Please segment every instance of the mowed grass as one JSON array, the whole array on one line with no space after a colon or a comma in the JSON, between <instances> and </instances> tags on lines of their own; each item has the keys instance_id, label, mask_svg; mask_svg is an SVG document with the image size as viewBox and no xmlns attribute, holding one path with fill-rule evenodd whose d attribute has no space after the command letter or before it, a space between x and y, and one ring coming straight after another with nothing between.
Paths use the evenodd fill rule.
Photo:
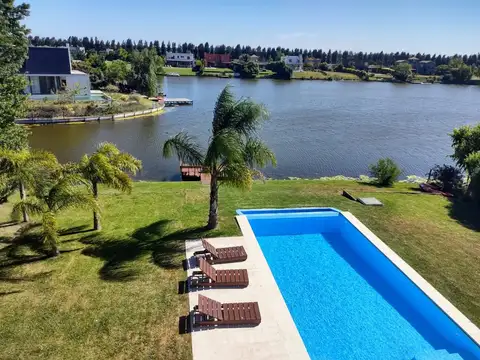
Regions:
<instances>
[{"instance_id":1,"label":"mowed grass","mask_svg":"<svg viewBox=\"0 0 480 360\"><path fill-rule=\"evenodd\" d=\"M165 67L164 66L163 71L165 74L173 73L177 73L181 76L196 76L196 74L193 70L192 72L192 68L172 67Z\"/></svg>"},{"instance_id":2,"label":"mowed grass","mask_svg":"<svg viewBox=\"0 0 480 360\"><path fill-rule=\"evenodd\" d=\"M177 284L186 278L181 263L184 256L183 240L201 236L240 235L234 220L235 209L242 208L329 206L353 213L473 321L480 326L480 235L480 213L464 203L452 203L445 198L418 193L413 185L400 184L391 189L384 189L349 181L327 181L287 180L256 183L250 193L228 188L220 188L220 227L207 235L202 230L208 211L208 188L198 183L136 183L131 195L121 194L102 188L103 232L91 232L91 213L74 209L58 217L63 232L60 247L63 252L58 258L46 259L28 245L8 241L9 227L4 227L0 249L0 319L0 359L191 359L190 336L178 334L178 317L188 313L187 295L178 295ZM375 196L384 203L384 207L366 207L340 196L342 188L356 195ZM0 206L0 221L7 221L11 204Z\"/></svg>"},{"instance_id":3,"label":"mowed grass","mask_svg":"<svg viewBox=\"0 0 480 360\"><path fill-rule=\"evenodd\" d=\"M204 73L233 73L233 70L228 68L204 68Z\"/></svg>"},{"instance_id":4,"label":"mowed grass","mask_svg":"<svg viewBox=\"0 0 480 360\"><path fill-rule=\"evenodd\" d=\"M326 80L330 78L334 80L354 80L359 82L360 78L354 74L338 72L326 71L322 72L312 71L304 71L300 72L293 72L293 79L305 79L322 80Z\"/></svg>"}]
</instances>

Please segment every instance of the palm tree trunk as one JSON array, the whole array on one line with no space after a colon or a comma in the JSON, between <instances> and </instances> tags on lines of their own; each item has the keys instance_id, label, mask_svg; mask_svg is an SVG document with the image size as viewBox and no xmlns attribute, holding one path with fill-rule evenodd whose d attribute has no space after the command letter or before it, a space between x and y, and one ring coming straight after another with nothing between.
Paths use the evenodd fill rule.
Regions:
<instances>
[{"instance_id":1,"label":"palm tree trunk","mask_svg":"<svg viewBox=\"0 0 480 360\"><path fill-rule=\"evenodd\" d=\"M208 220L207 229L211 230L216 228L218 224L218 186L217 175L216 170L212 170L211 174L210 189L210 201L209 216Z\"/></svg>"},{"instance_id":2,"label":"palm tree trunk","mask_svg":"<svg viewBox=\"0 0 480 360\"><path fill-rule=\"evenodd\" d=\"M99 216L97 212L97 211L94 210L93 213L93 229L96 230L101 230L101 225ZM98 183L96 182L92 182L93 195L94 195L95 200L98 200Z\"/></svg>"},{"instance_id":3,"label":"palm tree trunk","mask_svg":"<svg viewBox=\"0 0 480 360\"><path fill-rule=\"evenodd\" d=\"M19 189L21 201L27 200L26 199L26 192L25 188L24 183L20 181L19 185ZM23 218L23 222L29 222L29 218L28 214L24 208L22 211Z\"/></svg>"}]
</instances>

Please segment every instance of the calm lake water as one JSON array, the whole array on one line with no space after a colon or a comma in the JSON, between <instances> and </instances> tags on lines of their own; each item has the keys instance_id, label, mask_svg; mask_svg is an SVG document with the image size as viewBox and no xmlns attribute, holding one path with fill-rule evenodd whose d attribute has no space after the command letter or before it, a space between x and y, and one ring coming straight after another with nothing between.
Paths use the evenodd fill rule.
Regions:
<instances>
[{"instance_id":1,"label":"calm lake water","mask_svg":"<svg viewBox=\"0 0 480 360\"><path fill-rule=\"evenodd\" d=\"M271 120L262 128L261 135L277 155L278 167L265 169L265 175L274 178L300 177L309 178L337 175L356 176L368 173L368 165L383 157L391 157L402 167L405 175L425 175L434 164L451 163L447 156L452 153L448 134L455 127L480 122L480 87L443 85L406 85L385 83L302 81L243 80L188 77L164 79L163 90L170 97L186 97L194 100L194 106L174 108L159 116L114 122L106 122L90 124L41 126L32 128L31 147L48 149L56 154L61 162L76 161L85 153L92 152L99 142L110 141L143 161L144 169L138 178L154 180L176 180L180 178L177 159L162 159L162 143L170 136L185 129L205 145L208 138L214 103L219 93L228 82L234 86L233 90L239 96L251 97L267 106L271 114Z\"/></svg>"}]
</instances>

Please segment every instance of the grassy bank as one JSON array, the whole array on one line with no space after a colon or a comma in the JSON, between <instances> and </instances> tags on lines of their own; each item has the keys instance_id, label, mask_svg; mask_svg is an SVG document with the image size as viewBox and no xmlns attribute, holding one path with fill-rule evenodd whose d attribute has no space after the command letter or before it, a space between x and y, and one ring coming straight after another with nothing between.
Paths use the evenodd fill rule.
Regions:
<instances>
[{"instance_id":1,"label":"grassy bank","mask_svg":"<svg viewBox=\"0 0 480 360\"><path fill-rule=\"evenodd\" d=\"M27 101L26 118L44 118L67 117L97 116L147 110L152 108L152 102L149 100L139 95L129 95L117 93L108 93L107 95L111 97L113 102L85 101L78 101L74 102L61 100L43 100L39 101L31 100Z\"/></svg>"},{"instance_id":2,"label":"grassy bank","mask_svg":"<svg viewBox=\"0 0 480 360\"><path fill-rule=\"evenodd\" d=\"M320 72L314 71L305 71L301 72L293 72L293 79L321 80L352 80L357 81L362 80L358 76L348 73L337 72L325 71Z\"/></svg>"},{"instance_id":3,"label":"grassy bank","mask_svg":"<svg viewBox=\"0 0 480 360\"><path fill-rule=\"evenodd\" d=\"M46 259L25 244L11 243L7 236L16 228L0 227L0 293L2 304L0 315L0 358L5 359L148 359L191 359L191 348L189 335L178 335L178 316L188 313L187 296L177 294L177 283L186 276L180 264L184 256L183 239L202 236L240 235L233 218L237 208L320 206L331 206L353 213L478 325L480 325L480 248L479 244L480 214L460 203L453 205L446 198L421 194L408 184L400 184L391 189L381 189L351 181L269 181L255 184L252 192L244 193L234 189L220 188L220 228L206 235L200 227L205 224L208 208L208 188L197 183L136 183L132 195L122 195L110 190L101 191L104 229L101 233L91 232L91 213L75 210L64 214L58 219L63 230L60 258ZM358 195L378 197L386 206L379 208L365 207L339 195L344 188ZM0 221L7 221L10 204L0 206Z\"/></svg>"}]
</instances>

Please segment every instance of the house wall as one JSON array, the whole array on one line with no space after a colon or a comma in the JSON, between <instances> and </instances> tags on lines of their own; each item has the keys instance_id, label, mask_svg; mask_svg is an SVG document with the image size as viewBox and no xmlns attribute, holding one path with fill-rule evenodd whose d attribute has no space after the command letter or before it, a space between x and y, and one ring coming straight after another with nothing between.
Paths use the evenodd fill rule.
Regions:
<instances>
[{"instance_id":1,"label":"house wall","mask_svg":"<svg viewBox=\"0 0 480 360\"><path fill-rule=\"evenodd\" d=\"M71 74L67 75L49 74L29 74L28 76L30 80L31 85L35 92L40 90L40 84L39 77L59 77L66 80L67 89L74 89L77 83L80 87L80 93L78 96L79 98L88 99L90 96L90 88L91 90L89 75L87 74ZM29 99L35 100L52 99L52 100L58 97L56 94L31 94ZM30 85L29 84L25 90L26 94L30 94Z\"/></svg>"},{"instance_id":2,"label":"house wall","mask_svg":"<svg viewBox=\"0 0 480 360\"><path fill-rule=\"evenodd\" d=\"M79 85L81 90L80 95L81 96L89 96L90 94L90 88L91 90L89 75L87 74L73 74L69 75L66 75L67 84L67 88L70 89L74 89L77 83Z\"/></svg>"}]
</instances>

